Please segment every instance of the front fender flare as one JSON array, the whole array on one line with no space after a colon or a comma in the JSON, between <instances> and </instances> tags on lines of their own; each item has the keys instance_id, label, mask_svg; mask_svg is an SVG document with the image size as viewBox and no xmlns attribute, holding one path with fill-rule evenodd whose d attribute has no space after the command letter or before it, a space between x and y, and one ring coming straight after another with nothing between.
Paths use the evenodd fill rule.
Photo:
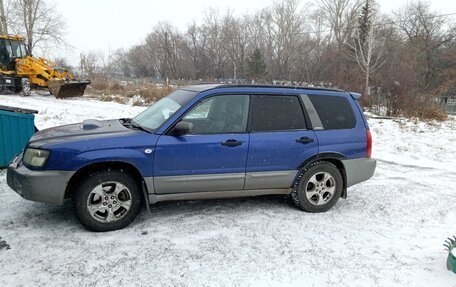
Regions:
<instances>
[{"instance_id":1,"label":"front fender flare","mask_svg":"<svg viewBox=\"0 0 456 287\"><path fill-rule=\"evenodd\" d=\"M147 155L137 150L127 149L109 149L105 150L101 150L86 152L80 154L73 159L73 170L77 171L86 166L93 164L107 162L105 163L114 162L121 162L129 164L135 167L140 173L144 177L149 177L153 176L153 157L148 154Z\"/></svg>"}]
</instances>

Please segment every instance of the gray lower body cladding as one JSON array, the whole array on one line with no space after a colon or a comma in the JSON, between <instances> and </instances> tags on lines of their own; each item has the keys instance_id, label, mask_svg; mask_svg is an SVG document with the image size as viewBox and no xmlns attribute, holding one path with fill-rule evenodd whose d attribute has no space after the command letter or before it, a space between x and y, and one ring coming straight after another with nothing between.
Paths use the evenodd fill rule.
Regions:
<instances>
[{"instance_id":1,"label":"gray lower body cladding","mask_svg":"<svg viewBox=\"0 0 456 287\"><path fill-rule=\"evenodd\" d=\"M145 180L149 193L149 200L152 204L160 201L181 200L195 200L200 199L223 198L239 197L265 195L272 194L289 194L291 191L291 187L298 172L297 170L287 170L283 171L257 172L247 173L206 174L202 175L168 176L164 177L148 178Z\"/></svg>"},{"instance_id":2,"label":"gray lower body cladding","mask_svg":"<svg viewBox=\"0 0 456 287\"><path fill-rule=\"evenodd\" d=\"M286 170L284 171L274 171L262 172L240 173L209 174L199 175L166 176L153 178L153 188L148 186L149 191L154 189L154 193L161 194L189 193L196 192L222 191L241 190L276 189L283 189L291 187L298 171L296 170ZM152 180L146 180L146 184L150 185Z\"/></svg>"},{"instance_id":3,"label":"gray lower body cladding","mask_svg":"<svg viewBox=\"0 0 456 287\"><path fill-rule=\"evenodd\" d=\"M259 172L255 172L243 174L238 173L230 174L216 174L176 176L149 178L145 180L149 193L149 200L151 204L162 201L179 200L193 200L217 198L223 198L264 195L273 194L289 194L292 190L291 188L298 173L298 170L287 170L285 171ZM367 180L373 176L376 166L376 159L360 158L360 159L342 160L345 170L347 188L359 183Z\"/></svg>"},{"instance_id":4,"label":"gray lower body cladding","mask_svg":"<svg viewBox=\"0 0 456 287\"><path fill-rule=\"evenodd\" d=\"M12 164L8 167L7 174L7 182L8 186L25 199L33 201L59 204L63 204L65 192L69 180L75 172L71 171L40 171L31 170L22 165Z\"/></svg>"},{"instance_id":5,"label":"gray lower body cladding","mask_svg":"<svg viewBox=\"0 0 456 287\"><path fill-rule=\"evenodd\" d=\"M149 200L150 204L152 204L163 201L189 200L215 199L220 198L231 198L244 197L265 195L282 194L286 195L291 193L292 189L288 188L289 189L270 189L248 190L238 190L203 192L182 193L170 194L149 194Z\"/></svg>"},{"instance_id":6,"label":"gray lower body cladding","mask_svg":"<svg viewBox=\"0 0 456 287\"><path fill-rule=\"evenodd\" d=\"M347 182L346 181L347 188L367 180L372 177L375 171L376 167L376 160L371 158L358 158L360 159L342 160L345 169Z\"/></svg>"},{"instance_id":7,"label":"gray lower body cladding","mask_svg":"<svg viewBox=\"0 0 456 287\"><path fill-rule=\"evenodd\" d=\"M210 191L239 190L243 189L245 177L245 173L227 173L223 174L215 174L193 175L172 176L156 177L153 180L155 193L160 194L186 193Z\"/></svg>"},{"instance_id":8,"label":"gray lower body cladding","mask_svg":"<svg viewBox=\"0 0 456 287\"><path fill-rule=\"evenodd\" d=\"M299 170L286 170L284 171L256 172L248 173L194 175L159 177L152 177L144 178L149 196L150 203L173 200L188 200L250 196L273 194L289 194L292 190L291 188ZM33 201L63 204L65 193L68 183L75 171L30 170L21 164L13 163L8 167L7 176L7 184L15 191L24 198ZM361 158L361 159L342 160L346 172L346 185L349 187L366 180L373 176L376 166L376 161L372 159Z\"/></svg>"}]
</instances>

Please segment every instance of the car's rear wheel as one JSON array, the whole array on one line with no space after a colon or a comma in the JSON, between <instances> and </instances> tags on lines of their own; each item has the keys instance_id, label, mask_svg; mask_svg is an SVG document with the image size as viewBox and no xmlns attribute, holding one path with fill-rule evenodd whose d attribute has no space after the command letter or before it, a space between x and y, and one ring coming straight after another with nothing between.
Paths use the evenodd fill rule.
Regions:
<instances>
[{"instance_id":1,"label":"car's rear wheel","mask_svg":"<svg viewBox=\"0 0 456 287\"><path fill-rule=\"evenodd\" d=\"M310 165L301 172L291 194L293 201L297 207L305 211L314 213L327 211L335 205L341 196L343 189L343 179L341 174L337 167L331 163L324 161L319 161Z\"/></svg>"},{"instance_id":2,"label":"car's rear wheel","mask_svg":"<svg viewBox=\"0 0 456 287\"><path fill-rule=\"evenodd\" d=\"M101 171L90 174L76 189L73 198L73 202L75 213L81 224L90 230L100 232L121 229L130 224L136 217L141 209L142 196L140 188L138 184L133 177L121 171L113 170L115 171Z\"/></svg>"}]
</instances>

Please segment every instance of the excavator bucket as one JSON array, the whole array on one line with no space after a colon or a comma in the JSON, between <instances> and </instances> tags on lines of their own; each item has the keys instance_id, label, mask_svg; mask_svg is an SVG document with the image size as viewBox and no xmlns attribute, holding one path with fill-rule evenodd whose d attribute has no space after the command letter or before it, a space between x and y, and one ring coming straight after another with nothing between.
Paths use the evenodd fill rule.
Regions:
<instances>
[{"instance_id":1,"label":"excavator bucket","mask_svg":"<svg viewBox=\"0 0 456 287\"><path fill-rule=\"evenodd\" d=\"M58 98L78 97L83 96L86 88L91 82L87 80L83 81L73 80L51 80L47 83L51 94Z\"/></svg>"}]
</instances>

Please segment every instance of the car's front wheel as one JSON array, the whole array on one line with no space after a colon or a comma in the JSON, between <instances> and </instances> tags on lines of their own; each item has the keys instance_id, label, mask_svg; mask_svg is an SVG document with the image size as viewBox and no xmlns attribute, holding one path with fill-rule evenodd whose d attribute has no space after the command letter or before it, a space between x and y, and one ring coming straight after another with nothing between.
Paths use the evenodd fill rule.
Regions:
<instances>
[{"instance_id":1,"label":"car's front wheel","mask_svg":"<svg viewBox=\"0 0 456 287\"><path fill-rule=\"evenodd\" d=\"M310 165L302 171L293 189L291 196L296 206L305 211L310 212L324 212L332 208L337 202L341 196L343 189L343 179L341 174L337 167L331 163L324 161L319 161Z\"/></svg>"},{"instance_id":2,"label":"car's front wheel","mask_svg":"<svg viewBox=\"0 0 456 287\"><path fill-rule=\"evenodd\" d=\"M90 174L76 189L73 198L73 204L76 215L82 225L90 230L99 232L116 230L121 229L130 224L136 217L141 210L142 196L140 188L138 184L132 176L121 171L115 170L109 171L101 171Z\"/></svg>"}]
</instances>

